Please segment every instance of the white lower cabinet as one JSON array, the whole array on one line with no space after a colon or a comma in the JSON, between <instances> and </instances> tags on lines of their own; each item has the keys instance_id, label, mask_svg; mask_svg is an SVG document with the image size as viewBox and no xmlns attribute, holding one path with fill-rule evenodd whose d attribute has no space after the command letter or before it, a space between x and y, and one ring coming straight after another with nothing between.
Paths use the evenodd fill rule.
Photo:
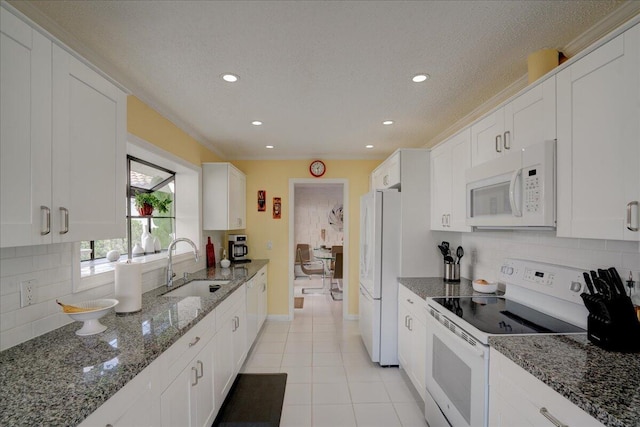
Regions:
<instances>
[{"instance_id":1,"label":"white lower cabinet","mask_svg":"<svg viewBox=\"0 0 640 427\"><path fill-rule=\"evenodd\" d=\"M161 395L161 425L169 427L176 426L209 426L213 421L215 411L221 403L214 400L214 388L213 377L215 340L211 339L190 363Z\"/></svg>"},{"instance_id":2,"label":"white lower cabinet","mask_svg":"<svg viewBox=\"0 0 640 427\"><path fill-rule=\"evenodd\" d=\"M230 297L225 300L216 310L216 319L217 331L215 336L214 355L214 397L216 401L223 402L247 354L246 330L246 295L245 284Z\"/></svg>"},{"instance_id":3,"label":"white lower cabinet","mask_svg":"<svg viewBox=\"0 0 640 427\"><path fill-rule=\"evenodd\" d=\"M498 351L491 349L490 355L489 402L489 425L493 427L530 426L555 426L564 425L570 427L604 427L601 423L545 384L524 370Z\"/></svg>"},{"instance_id":4,"label":"white lower cabinet","mask_svg":"<svg viewBox=\"0 0 640 427\"><path fill-rule=\"evenodd\" d=\"M424 402L426 389L425 384L426 344L426 325L425 321L426 311L426 304L424 300L400 284L399 289L398 330L398 357L400 365L404 370Z\"/></svg>"},{"instance_id":5,"label":"white lower cabinet","mask_svg":"<svg viewBox=\"0 0 640 427\"><path fill-rule=\"evenodd\" d=\"M247 349L249 349L255 340L266 318L267 310L267 267L265 266L250 280L245 283L247 295L246 300L246 319L247 331L246 335L247 341Z\"/></svg>"}]
</instances>

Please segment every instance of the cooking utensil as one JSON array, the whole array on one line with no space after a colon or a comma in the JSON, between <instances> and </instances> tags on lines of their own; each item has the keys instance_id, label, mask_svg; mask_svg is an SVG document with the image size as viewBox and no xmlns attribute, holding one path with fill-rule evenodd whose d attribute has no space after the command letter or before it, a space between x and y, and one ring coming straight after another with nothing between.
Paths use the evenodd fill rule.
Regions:
<instances>
[{"instance_id":1,"label":"cooking utensil","mask_svg":"<svg viewBox=\"0 0 640 427\"><path fill-rule=\"evenodd\" d=\"M444 248L446 248L447 254L445 255L450 255L450 246L449 242L445 241L441 241L443 242L441 243Z\"/></svg>"},{"instance_id":2,"label":"cooking utensil","mask_svg":"<svg viewBox=\"0 0 640 427\"><path fill-rule=\"evenodd\" d=\"M448 254L448 248L442 245L438 245L439 250L441 251L442 255L446 257Z\"/></svg>"},{"instance_id":3,"label":"cooking utensil","mask_svg":"<svg viewBox=\"0 0 640 427\"><path fill-rule=\"evenodd\" d=\"M454 260L452 256L448 255L447 254L444 258L445 263L447 263L454 264Z\"/></svg>"},{"instance_id":4,"label":"cooking utensil","mask_svg":"<svg viewBox=\"0 0 640 427\"><path fill-rule=\"evenodd\" d=\"M460 246L458 246L456 250L456 256L457 258L456 263L458 264L460 263L460 259L464 256L464 251L462 247Z\"/></svg>"},{"instance_id":5,"label":"cooking utensil","mask_svg":"<svg viewBox=\"0 0 640 427\"><path fill-rule=\"evenodd\" d=\"M584 280L585 278L585 283L589 291L592 295L596 294L590 277L588 273L584 272L583 274Z\"/></svg>"}]
</instances>

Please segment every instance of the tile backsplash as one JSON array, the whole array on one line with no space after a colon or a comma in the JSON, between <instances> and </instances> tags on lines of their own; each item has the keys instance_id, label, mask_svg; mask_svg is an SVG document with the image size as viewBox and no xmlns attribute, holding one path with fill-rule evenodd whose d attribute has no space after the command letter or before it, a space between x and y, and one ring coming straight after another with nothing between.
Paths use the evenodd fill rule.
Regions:
<instances>
[{"instance_id":1,"label":"tile backsplash","mask_svg":"<svg viewBox=\"0 0 640 427\"><path fill-rule=\"evenodd\" d=\"M54 300L59 299L67 303L100 298L112 298L114 294L113 272L107 283L85 291L73 293L74 268L73 263L74 243L4 248L0 249L0 351L4 350L65 325L74 321L62 312ZM142 276L142 285L144 293L164 282L165 267L160 267L144 272ZM32 281L32 304L21 308L21 282ZM180 276L185 269L193 270L193 260L175 264L175 271Z\"/></svg>"},{"instance_id":2,"label":"tile backsplash","mask_svg":"<svg viewBox=\"0 0 640 427\"><path fill-rule=\"evenodd\" d=\"M551 231L538 232L532 231L482 231L484 232L460 233L465 255L461 261L461 275L470 279L481 278L494 281L497 277L497 270L504 258L520 258L590 270L600 268L616 267L625 281L631 269L636 282L640 273L640 243L624 241L564 238L555 237L555 232Z\"/></svg>"}]
</instances>

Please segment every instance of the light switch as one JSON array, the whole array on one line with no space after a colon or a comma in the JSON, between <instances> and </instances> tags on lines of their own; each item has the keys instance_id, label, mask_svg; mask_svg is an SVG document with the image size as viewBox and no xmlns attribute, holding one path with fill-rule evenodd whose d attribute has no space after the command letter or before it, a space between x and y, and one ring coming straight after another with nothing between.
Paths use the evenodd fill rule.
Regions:
<instances>
[{"instance_id":1,"label":"light switch","mask_svg":"<svg viewBox=\"0 0 640 427\"><path fill-rule=\"evenodd\" d=\"M267 250L271 250L273 245L271 240L268 240L267 243Z\"/></svg>"}]
</instances>

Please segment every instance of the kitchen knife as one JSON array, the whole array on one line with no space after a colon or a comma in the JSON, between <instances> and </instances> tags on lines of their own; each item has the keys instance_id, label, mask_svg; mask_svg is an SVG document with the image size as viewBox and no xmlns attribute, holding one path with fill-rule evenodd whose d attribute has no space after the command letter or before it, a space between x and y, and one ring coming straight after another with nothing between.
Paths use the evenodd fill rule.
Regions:
<instances>
[{"instance_id":1,"label":"kitchen knife","mask_svg":"<svg viewBox=\"0 0 640 427\"><path fill-rule=\"evenodd\" d=\"M593 284L597 290L599 294L601 294L604 296L606 296L605 290L603 289L598 277L597 273L591 269L590 273L592 280Z\"/></svg>"},{"instance_id":2,"label":"kitchen knife","mask_svg":"<svg viewBox=\"0 0 640 427\"><path fill-rule=\"evenodd\" d=\"M612 277L615 284L618 290L618 292L621 296L625 296L626 294L625 287L624 289L624 284L615 267L612 267L608 269L611 277Z\"/></svg>"},{"instance_id":3,"label":"kitchen knife","mask_svg":"<svg viewBox=\"0 0 640 427\"><path fill-rule=\"evenodd\" d=\"M609 293L611 298L618 295L618 292L616 287L614 284L612 279L609 274L607 270L599 269L598 270L598 274L600 278L604 281L608 288Z\"/></svg>"},{"instance_id":4,"label":"kitchen knife","mask_svg":"<svg viewBox=\"0 0 640 427\"><path fill-rule=\"evenodd\" d=\"M598 277L594 280L594 284L600 289L602 294L605 299L610 300L612 299L612 296L610 288L606 282L605 280L604 280L599 277Z\"/></svg>"},{"instance_id":5,"label":"kitchen knife","mask_svg":"<svg viewBox=\"0 0 640 427\"><path fill-rule=\"evenodd\" d=\"M584 272L583 274L585 281L585 283L589 291L592 295L596 294L590 277L588 273Z\"/></svg>"}]
</instances>

